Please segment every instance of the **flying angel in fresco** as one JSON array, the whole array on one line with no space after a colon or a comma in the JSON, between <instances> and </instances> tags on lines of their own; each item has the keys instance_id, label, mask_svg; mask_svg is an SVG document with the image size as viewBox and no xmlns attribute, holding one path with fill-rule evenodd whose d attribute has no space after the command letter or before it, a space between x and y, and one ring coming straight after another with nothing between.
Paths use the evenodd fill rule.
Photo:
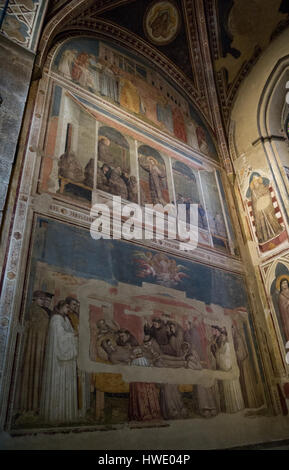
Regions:
<instances>
[{"instance_id":1,"label":"flying angel in fresco","mask_svg":"<svg viewBox=\"0 0 289 470\"><path fill-rule=\"evenodd\" d=\"M139 277L146 278L151 276L158 284L163 285L167 287L172 287L178 285L185 278L189 276L184 272L187 268L182 265L177 265L176 261L161 253L154 255L150 252L144 252L138 251L134 253L134 260L137 267L137 271L136 275Z\"/></svg>"}]
</instances>

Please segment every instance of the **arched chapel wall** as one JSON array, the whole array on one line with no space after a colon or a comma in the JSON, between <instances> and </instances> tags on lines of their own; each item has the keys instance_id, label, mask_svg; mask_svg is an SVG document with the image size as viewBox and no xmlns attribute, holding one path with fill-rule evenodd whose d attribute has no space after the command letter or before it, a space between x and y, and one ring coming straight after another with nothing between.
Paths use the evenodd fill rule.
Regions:
<instances>
[{"instance_id":1,"label":"arched chapel wall","mask_svg":"<svg viewBox=\"0 0 289 470\"><path fill-rule=\"evenodd\" d=\"M1 397L4 404L1 420L6 429L16 435L29 428L59 431L61 426L75 430L91 424L97 430L114 425L134 431L134 427L161 426L182 419L188 447L199 429L193 418L207 420L208 441L213 448L217 430L228 424L231 436L224 437L232 443L239 441L235 429L251 416L286 413L276 380L268 392L268 374L279 376L273 366L264 365L265 336L259 348L252 312L252 303L247 291L244 265L240 259L223 186L224 177L214 133L200 112L168 77L142 57L102 38L74 37L56 44L50 52L40 80L23 159L23 171L20 177L1 302L9 325L1 343L2 361ZM101 202L113 208L113 196L121 196L124 203L194 203L198 205L198 246L194 251L182 252L178 240L130 240L125 238L94 240L90 230L94 217L91 205ZM57 369L56 355L68 362L66 379ZM283 244L287 226L285 218L279 224L281 228L277 236ZM276 190L276 200L282 214L282 200ZM55 350L57 337L66 347ZM119 225L121 221L121 205L117 207ZM237 155L240 146L236 128ZM258 441L258 432L252 428L252 434Z\"/></svg>"},{"instance_id":2,"label":"arched chapel wall","mask_svg":"<svg viewBox=\"0 0 289 470\"><path fill-rule=\"evenodd\" d=\"M289 149L284 126L284 113L286 94L286 84L289 78L288 31L287 29L270 44L241 86L231 114L231 152L236 178L234 185L236 198L238 200L245 245L247 251L249 271L249 281L258 293L256 299L257 317L262 325L264 318L272 348L271 353L276 361L275 378L283 384L282 393L287 400L288 368L285 345L288 340L286 303L288 267L288 217L289 203L288 194L289 186L286 171L289 161Z\"/></svg>"}]
</instances>

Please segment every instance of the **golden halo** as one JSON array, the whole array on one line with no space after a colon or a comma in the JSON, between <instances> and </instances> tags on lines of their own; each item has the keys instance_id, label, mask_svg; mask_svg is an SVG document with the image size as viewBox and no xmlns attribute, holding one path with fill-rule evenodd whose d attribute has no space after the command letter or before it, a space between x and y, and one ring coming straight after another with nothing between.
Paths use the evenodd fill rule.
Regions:
<instances>
[{"instance_id":1,"label":"golden halo","mask_svg":"<svg viewBox=\"0 0 289 470\"><path fill-rule=\"evenodd\" d=\"M289 275L283 274L279 276L278 277L276 280L276 287L280 292L280 286L281 280L286 279L287 279L289 285Z\"/></svg>"},{"instance_id":2,"label":"golden halo","mask_svg":"<svg viewBox=\"0 0 289 470\"><path fill-rule=\"evenodd\" d=\"M147 158L148 160L152 160L155 164L156 165L158 166L158 162L154 157L149 155Z\"/></svg>"},{"instance_id":3,"label":"golden halo","mask_svg":"<svg viewBox=\"0 0 289 470\"><path fill-rule=\"evenodd\" d=\"M110 140L105 136L102 136L102 135L98 137L99 142L100 140L104 140L105 142L109 142L110 144Z\"/></svg>"}]
</instances>

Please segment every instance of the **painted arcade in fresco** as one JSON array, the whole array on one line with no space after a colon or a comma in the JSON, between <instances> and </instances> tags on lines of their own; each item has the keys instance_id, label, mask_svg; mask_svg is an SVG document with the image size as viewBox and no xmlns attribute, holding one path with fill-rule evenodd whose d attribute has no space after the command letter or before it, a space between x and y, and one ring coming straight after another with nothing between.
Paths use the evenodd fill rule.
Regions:
<instances>
[{"instance_id":1,"label":"painted arcade in fresco","mask_svg":"<svg viewBox=\"0 0 289 470\"><path fill-rule=\"evenodd\" d=\"M49 96L49 114L46 125L43 153L38 188L39 192L47 192L60 198L77 204L90 206L102 197L107 198L111 195L118 195L125 201L142 204L185 204L189 208L189 204L198 204L199 243L227 253L235 254L236 248L231 224L217 162L217 152L210 133L200 115L178 90L145 62L121 49L96 40L82 38L68 41L56 51L51 67L51 84ZM143 127L150 124L149 132ZM131 116L138 117L131 122Z\"/></svg>"}]
</instances>

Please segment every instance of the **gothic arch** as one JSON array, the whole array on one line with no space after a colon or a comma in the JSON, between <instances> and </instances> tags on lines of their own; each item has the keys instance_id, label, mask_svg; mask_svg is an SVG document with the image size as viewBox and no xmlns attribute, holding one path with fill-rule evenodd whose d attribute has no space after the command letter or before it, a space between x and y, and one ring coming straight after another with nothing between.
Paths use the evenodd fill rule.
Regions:
<instances>
[{"instance_id":1,"label":"gothic arch","mask_svg":"<svg viewBox=\"0 0 289 470\"><path fill-rule=\"evenodd\" d=\"M259 140L263 141L273 137L279 137L281 141L284 136L280 131L281 127L280 122L283 105L285 101L285 77L289 64L288 50L286 44L288 43L289 31L287 30L274 40L262 55L252 71L244 81L240 89L231 113L231 121L238 122L235 128L235 149L237 157L244 153L252 146L256 146L259 142ZM279 118L274 118L274 112L276 115L276 108L280 116L279 121L279 126L276 124ZM283 95L283 102L280 93L284 82Z\"/></svg>"},{"instance_id":2,"label":"gothic arch","mask_svg":"<svg viewBox=\"0 0 289 470\"><path fill-rule=\"evenodd\" d=\"M282 358L284 366L287 370L288 375L288 366L286 367L284 362L285 352L285 336L284 328L279 309L278 304L278 290L276 286L276 280L282 276L281 271L286 272L286 268L289 273L289 263L288 256L285 256L275 259L270 266L265 275L265 287L270 308L268 312L272 318L272 320L274 327L274 337L271 336L272 342L277 344ZM277 275L279 270L279 276Z\"/></svg>"},{"instance_id":3,"label":"gothic arch","mask_svg":"<svg viewBox=\"0 0 289 470\"><path fill-rule=\"evenodd\" d=\"M270 267L266 273L266 279L265 284L266 282L266 288L267 292L270 292L270 289L273 282L276 276L276 270L277 266L279 263L282 264L288 268L289 271L289 262L288 258L284 257L280 257L282 258L275 259L270 266Z\"/></svg>"},{"instance_id":4,"label":"gothic arch","mask_svg":"<svg viewBox=\"0 0 289 470\"><path fill-rule=\"evenodd\" d=\"M52 18L45 27L41 36L40 42L38 47L39 53L37 57L36 64L39 68L43 65L49 50L51 48L52 42L56 35L60 32L61 28L68 20L72 18L76 15L78 11L81 12L83 8L87 3L87 0L73 0L57 12Z\"/></svg>"},{"instance_id":5,"label":"gothic arch","mask_svg":"<svg viewBox=\"0 0 289 470\"><path fill-rule=\"evenodd\" d=\"M269 77L265 86L259 103L258 118L258 125L260 137L264 142L264 149L267 155L268 160L271 161L272 172L279 188L280 192L284 194L283 198L286 200L286 195L288 198L289 190L288 178L283 168L289 167L288 150L288 143L287 143L282 119L285 101L286 83L289 79L289 55L286 55L277 62ZM288 207L284 204L287 213L288 215ZM271 160L270 156L274 157Z\"/></svg>"}]
</instances>

